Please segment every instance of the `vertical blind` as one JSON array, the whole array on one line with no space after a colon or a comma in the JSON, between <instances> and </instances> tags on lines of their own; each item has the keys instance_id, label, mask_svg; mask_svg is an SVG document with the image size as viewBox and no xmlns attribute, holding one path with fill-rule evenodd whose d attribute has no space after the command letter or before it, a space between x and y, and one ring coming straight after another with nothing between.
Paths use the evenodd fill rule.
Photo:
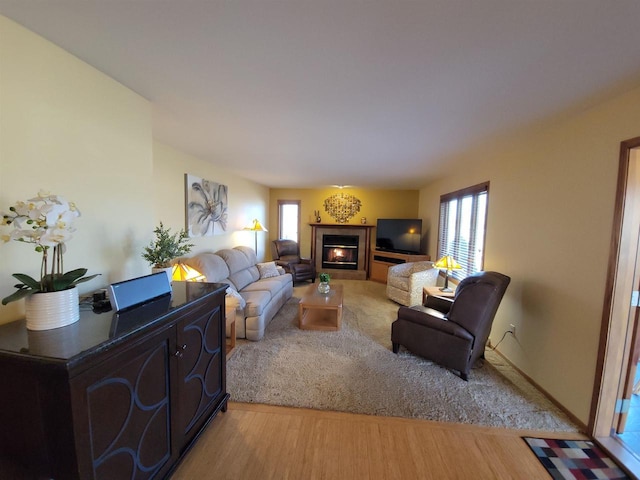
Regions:
<instances>
[{"instance_id":1,"label":"vertical blind","mask_svg":"<svg viewBox=\"0 0 640 480\"><path fill-rule=\"evenodd\" d=\"M454 270L451 276L460 279L483 269L485 232L488 198L489 182L480 184L440 196L440 210L438 248L438 259L450 254L462 266L462 270Z\"/></svg>"}]
</instances>

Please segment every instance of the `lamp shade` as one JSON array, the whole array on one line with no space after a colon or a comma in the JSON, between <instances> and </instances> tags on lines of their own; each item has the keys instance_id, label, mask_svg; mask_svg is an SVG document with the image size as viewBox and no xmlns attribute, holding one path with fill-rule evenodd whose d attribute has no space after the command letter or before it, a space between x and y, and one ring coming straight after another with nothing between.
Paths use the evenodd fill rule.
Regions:
<instances>
[{"instance_id":1,"label":"lamp shade","mask_svg":"<svg viewBox=\"0 0 640 480\"><path fill-rule=\"evenodd\" d=\"M254 219L252 225L248 227L246 227L242 230L249 231L253 231L255 235L255 249L256 254L257 256L258 252L257 232L268 232L268 230L256 219Z\"/></svg>"},{"instance_id":2,"label":"lamp shade","mask_svg":"<svg viewBox=\"0 0 640 480\"><path fill-rule=\"evenodd\" d=\"M444 256L435 263L434 267L440 269L449 271L462 269L462 267L451 255Z\"/></svg>"},{"instance_id":3,"label":"lamp shade","mask_svg":"<svg viewBox=\"0 0 640 480\"><path fill-rule=\"evenodd\" d=\"M203 274L192 267L182 263L177 263L174 267L172 276L172 280L177 281L203 281L207 278Z\"/></svg>"},{"instance_id":4,"label":"lamp shade","mask_svg":"<svg viewBox=\"0 0 640 480\"><path fill-rule=\"evenodd\" d=\"M252 225L248 227L245 227L244 230L253 231L260 231L267 232L268 230L256 219L254 219Z\"/></svg>"}]
</instances>

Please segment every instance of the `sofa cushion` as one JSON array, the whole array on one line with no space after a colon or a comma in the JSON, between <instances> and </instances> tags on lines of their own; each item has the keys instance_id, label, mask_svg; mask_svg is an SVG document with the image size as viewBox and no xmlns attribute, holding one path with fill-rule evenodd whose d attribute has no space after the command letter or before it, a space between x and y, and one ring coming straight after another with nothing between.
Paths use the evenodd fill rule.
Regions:
<instances>
[{"instance_id":1,"label":"sofa cushion","mask_svg":"<svg viewBox=\"0 0 640 480\"><path fill-rule=\"evenodd\" d=\"M269 284L269 291L274 291L270 284L276 283L278 286L278 290L285 288L288 285L292 284L292 275L288 273L284 273L276 277L272 277L267 279L262 279L255 283L258 285L265 284Z\"/></svg>"},{"instance_id":2,"label":"sofa cushion","mask_svg":"<svg viewBox=\"0 0 640 480\"><path fill-rule=\"evenodd\" d=\"M257 264L258 263L257 256L255 252L252 248L244 246L237 246L232 249L242 252L245 256L247 258L248 264L253 266Z\"/></svg>"},{"instance_id":3,"label":"sofa cushion","mask_svg":"<svg viewBox=\"0 0 640 480\"><path fill-rule=\"evenodd\" d=\"M236 287L240 291L244 289L248 285L259 279L259 273L257 273L257 268L254 267L256 272L254 276L253 272L248 269L243 270L234 274L230 275L229 279Z\"/></svg>"},{"instance_id":4,"label":"sofa cushion","mask_svg":"<svg viewBox=\"0 0 640 480\"><path fill-rule=\"evenodd\" d=\"M281 277L270 277L272 278L262 279L256 282L250 284L243 289L241 293L252 291L264 291L269 292L270 296L271 297L275 296L279 291L283 289L286 284L288 280L284 281L279 278ZM290 278L290 274L288 274Z\"/></svg>"},{"instance_id":5,"label":"sofa cushion","mask_svg":"<svg viewBox=\"0 0 640 480\"><path fill-rule=\"evenodd\" d=\"M218 250L215 254L222 258L226 263L229 269L231 275L248 268L252 265L248 260L245 254L239 250L234 248L229 249L224 249Z\"/></svg>"},{"instance_id":6,"label":"sofa cushion","mask_svg":"<svg viewBox=\"0 0 640 480\"><path fill-rule=\"evenodd\" d=\"M219 256L212 252L202 252L197 255L192 257L184 257L176 259L171 263L183 263L195 269L205 275L207 282L215 283L219 282L226 283L230 273L227 263Z\"/></svg>"},{"instance_id":7,"label":"sofa cushion","mask_svg":"<svg viewBox=\"0 0 640 480\"><path fill-rule=\"evenodd\" d=\"M259 272L255 264L250 263L250 257L238 247L220 250L215 253L225 261L229 269L229 279L234 285L239 292L246 286L253 282L257 281L260 277Z\"/></svg>"},{"instance_id":8,"label":"sofa cushion","mask_svg":"<svg viewBox=\"0 0 640 480\"><path fill-rule=\"evenodd\" d=\"M250 317L254 316L257 317L261 315L263 311L269 303L271 299L271 295L269 291L265 290L256 290L254 291L242 291L241 294L246 302L245 310L244 312L246 317Z\"/></svg>"}]
</instances>

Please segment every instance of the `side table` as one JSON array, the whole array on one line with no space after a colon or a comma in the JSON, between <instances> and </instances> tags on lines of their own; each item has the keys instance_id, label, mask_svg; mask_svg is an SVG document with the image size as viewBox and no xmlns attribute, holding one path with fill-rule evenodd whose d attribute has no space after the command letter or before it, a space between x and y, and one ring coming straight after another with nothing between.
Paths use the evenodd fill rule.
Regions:
<instances>
[{"instance_id":1,"label":"side table","mask_svg":"<svg viewBox=\"0 0 640 480\"><path fill-rule=\"evenodd\" d=\"M453 298L455 295L455 289L450 292L444 292L440 290L440 287L436 286L431 286L427 287L423 287L423 295L422 300L423 306L427 296L436 296Z\"/></svg>"},{"instance_id":2,"label":"side table","mask_svg":"<svg viewBox=\"0 0 640 480\"><path fill-rule=\"evenodd\" d=\"M226 359L228 360L231 356L236 346L236 310L235 305L225 307L225 313L226 325L230 325L230 337L226 343Z\"/></svg>"}]
</instances>

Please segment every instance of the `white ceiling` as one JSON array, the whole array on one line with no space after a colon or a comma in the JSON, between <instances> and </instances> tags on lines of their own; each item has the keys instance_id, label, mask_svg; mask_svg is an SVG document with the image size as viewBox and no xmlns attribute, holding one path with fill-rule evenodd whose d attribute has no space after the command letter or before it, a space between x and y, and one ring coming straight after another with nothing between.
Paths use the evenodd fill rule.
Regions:
<instances>
[{"instance_id":1,"label":"white ceiling","mask_svg":"<svg viewBox=\"0 0 640 480\"><path fill-rule=\"evenodd\" d=\"M160 141L270 187L319 187L338 184L372 188L419 188L444 171L447 159L475 144L566 111L582 108L640 83L640 0L444 0L440 1L366 0L0 0L0 13L48 39L150 100L153 105L154 136Z\"/></svg>"}]
</instances>

